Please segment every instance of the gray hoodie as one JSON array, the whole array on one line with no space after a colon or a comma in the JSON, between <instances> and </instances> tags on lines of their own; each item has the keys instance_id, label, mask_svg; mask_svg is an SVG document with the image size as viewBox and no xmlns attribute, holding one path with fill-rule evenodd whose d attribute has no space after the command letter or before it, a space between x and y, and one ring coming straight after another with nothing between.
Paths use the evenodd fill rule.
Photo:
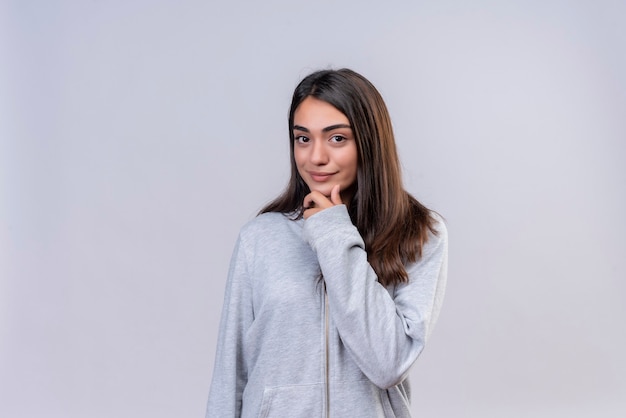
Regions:
<instances>
[{"instance_id":1,"label":"gray hoodie","mask_svg":"<svg viewBox=\"0 0 626 418\"><path fill-rule=\"evenodd\" d=\"M410 391L407 376L410 368L422 350L436 320L444 293L447 269L447 231L441 219L437 217L438 236L431 235L423 250L423 255L417 262L406 266L410 282L386 287L379 284L375 273L367 261L363 240L350 219L345 205L336 205L307 218L294 221L279 212L259 215L242 228L231 261L220 326L215 364L206 417L210 418L249 417L275 418L410 417Z\"/></svg>"}]
</instances>

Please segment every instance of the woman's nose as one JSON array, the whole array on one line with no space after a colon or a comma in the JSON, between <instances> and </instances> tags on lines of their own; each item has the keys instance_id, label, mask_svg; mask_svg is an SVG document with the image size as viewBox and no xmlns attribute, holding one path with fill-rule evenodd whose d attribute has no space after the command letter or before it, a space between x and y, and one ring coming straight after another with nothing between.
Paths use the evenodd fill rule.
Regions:
<instances>
[{"instance_id":1,"label":"woman's nose","mask_svg":"<svg viewBox=\"0 0 626 418\"><path fill-rule=\"evenodd\" d=\"M322 165L328 163L328 154L324 142L319 140L315 140L313 144L310 158L312 163L316 165Z\"/></svg>"}]
</instances>

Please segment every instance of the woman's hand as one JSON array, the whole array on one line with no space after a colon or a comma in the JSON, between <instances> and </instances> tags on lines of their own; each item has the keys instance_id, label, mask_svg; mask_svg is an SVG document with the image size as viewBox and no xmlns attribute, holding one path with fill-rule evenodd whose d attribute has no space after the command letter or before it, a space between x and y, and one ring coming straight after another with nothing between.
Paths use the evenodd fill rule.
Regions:
<instances>
[{"instance_id":1,"label":"woman's hand","mask_svg":"<svg viewBox=\"0 0 626 418\"><path fill-rule=\"evenodd\" d=\"M323 210L333 206L342 204L340 193L340 185L338 184L332 188L331 192L330 199L318 191L313 191L304 197L303 206L305 209L303 215L305 219Z\"/></svg>"}]
</instances>

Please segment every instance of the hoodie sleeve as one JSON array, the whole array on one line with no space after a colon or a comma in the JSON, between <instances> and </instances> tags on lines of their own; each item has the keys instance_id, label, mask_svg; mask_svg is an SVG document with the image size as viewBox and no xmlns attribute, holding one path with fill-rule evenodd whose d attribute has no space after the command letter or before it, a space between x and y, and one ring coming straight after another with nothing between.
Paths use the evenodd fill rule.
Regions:
<instances>
[{"instance_id":1,"label":"hoodie sleeve","mask_svg":"<svg viewBox=\"0 0 626 418\"><path fill-rule=\"evenodd\" d=\"M207 418L222 417L240 417L241 413L243 391L247 382L247 368L244 360L243 345L243 338L253 319L252 296L243 241L240 235L237 242L231 259L222 312L211 387L209 394L206 416Z\"/></svg>"},{"instance_id":2,"label":"hoodie sleeve","mask_svg":"<svg viewBox=\"0 0 626 418\"><path fill-rule=\"evenodd\" d=\"M306 220L304 226L304 236L317 255L326 284L329 301L330 314L344 344L356 363L372 382L384 390L401 382L422 350L437 317L444 293L447 275L447 231L441 219L437 217L436 227L438 235L430 235L422 251L422 257L416 262L406 266L409 277L409 282L398 284L391 293L378 282L376 274L368 262L362 238L350 219L345 205L337 205L317 213Z\"/></svg>"}]
</instances>

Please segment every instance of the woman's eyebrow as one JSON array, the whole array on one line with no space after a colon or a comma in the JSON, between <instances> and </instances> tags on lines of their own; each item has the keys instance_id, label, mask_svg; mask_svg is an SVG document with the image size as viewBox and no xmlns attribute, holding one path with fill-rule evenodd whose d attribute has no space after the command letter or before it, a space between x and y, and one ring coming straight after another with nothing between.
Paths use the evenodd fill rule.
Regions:
<instances>
[{"instance_id":1,"label":"woman's eyebrow","mask_svg":"<svg viewBox=\"0 0 626 418\"><path fill-rule=\"evenodd\" d=\"M336 129L345 128L351 129L351 126L348 124L336 124L324 128L323 127L322 132L326 132L331 131Z\"/></svg>"},{"instance_id":2,"label":"woman's eyebrow","mask_svg":"<svg viewBox=\"0 0 626 418\"><path fill-rule=\"evenodd\" d=\"M351 126L348 124L336 124L324 128L323 127L322 132L328 132L336 129L345 128L351 129ZM305 132L309 133L310 132L308 128L298 125L294 125L292 130L296 130Z\"/></svg>"}]
</instances>

